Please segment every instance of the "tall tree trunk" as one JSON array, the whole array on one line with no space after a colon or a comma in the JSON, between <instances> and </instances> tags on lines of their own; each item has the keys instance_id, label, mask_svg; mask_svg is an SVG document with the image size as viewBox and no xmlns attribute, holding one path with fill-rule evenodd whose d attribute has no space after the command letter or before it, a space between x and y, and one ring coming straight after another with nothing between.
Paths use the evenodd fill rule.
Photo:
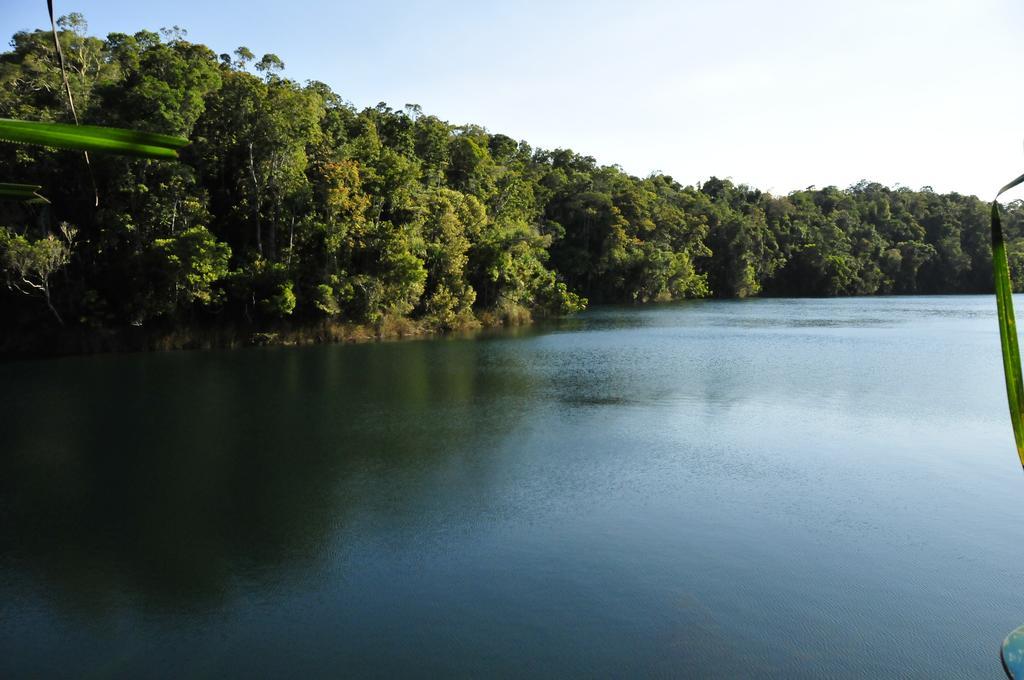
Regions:
<instances>
[{"instance_id":1,"label":"tall tree trunk","mask_svg":"<svg viewBox=\"0 0 1024 680\"><path fill-rule=\"evenodd\" d=\"M276 227L280 218L279 197L272 193L273 198L271 201L273 208L270 221L267 232L267 258L271 261L277 261Z\"/></svg>"},{"instance_id":2,"label":"tall tree trunk","mask_svg":"<svg viewBox=\"0 0 1024 680\"><path fill-rule=\"evenodd\" d=\"M257 248L259 255L263 257L262 228L260 212L261 204L261 194L260 185L257 178L254 161L253 152L253 143L249 142L249 158L250 172L253 185L255 202L254 207L255 228Z\"/></svg>"},{"instance_id":3,"label":"tall tree trunk","mask_svg":"<svg viewBox=\"0 0 1024 680\"><path fill-rule=\"evenodd\" d=\"M291 264L294 245L294 226L295 218L293 214L290 223L289 237L288 254L288 261L287 261L289 268Z\"/></svg>"}]
</instances>

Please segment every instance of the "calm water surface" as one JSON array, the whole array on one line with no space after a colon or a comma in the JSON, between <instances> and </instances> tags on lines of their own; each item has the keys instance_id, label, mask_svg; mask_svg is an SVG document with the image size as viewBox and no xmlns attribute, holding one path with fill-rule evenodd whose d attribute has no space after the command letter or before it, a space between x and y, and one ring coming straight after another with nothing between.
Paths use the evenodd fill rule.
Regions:
<instances>
[{"instance_id":1,"label":"calm water surface","mask_svg":"<svg viewBox=\"0 0 1024 680\"><path fill-rule=\"evenodd\" d=\"M1002 383L994 302L989 296L691 303L668 307L597 309L556 326L489 338L306 348L111 356L0 364L0 676L149 677L453 676L934 677L999 678L998 645L1008 630L1024 622L1024 477L1015 456Z\"/></svg>"}]
</instances>

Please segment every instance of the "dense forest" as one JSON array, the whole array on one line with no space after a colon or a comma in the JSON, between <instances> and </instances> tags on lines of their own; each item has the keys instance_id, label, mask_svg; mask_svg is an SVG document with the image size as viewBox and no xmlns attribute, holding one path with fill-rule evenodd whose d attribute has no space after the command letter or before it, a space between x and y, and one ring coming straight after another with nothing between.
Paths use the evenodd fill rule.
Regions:
<instances>
[{"instance_id":1,"label":"dense forest","mask_svg":"<svg viewBox=\"0 0 1024 680\"><path fill-rule=\"evenodd\" d=\"M591 303L637 303L700 297L805 296L978 292L992 289L987 205L976 197L888 187L865 181L846 189L810 187L781 197L717 178L689 187L662 173L638 178L567 149L544 150L476 125L453 125L412 106L356 109L322 82L299 83L286 77L282 60L271 53L258 58L243 46L226 55L188 41L182 29L91 37L83 16L73 13L57 22L80 121L186 136L191 142L177 163L95 155L88 169L81 153L0 144L0 180L41 184L50 206L0 203L1 351L53 337L221 329L247 337L358 324L381 335L392 329L452 329L571 313ZM0 58L0 118L71 121L50 31L18 32ZM1024 208L1011 203L1006 219L1015 280L1024 281Z\"/></svg>"}]
</instances>

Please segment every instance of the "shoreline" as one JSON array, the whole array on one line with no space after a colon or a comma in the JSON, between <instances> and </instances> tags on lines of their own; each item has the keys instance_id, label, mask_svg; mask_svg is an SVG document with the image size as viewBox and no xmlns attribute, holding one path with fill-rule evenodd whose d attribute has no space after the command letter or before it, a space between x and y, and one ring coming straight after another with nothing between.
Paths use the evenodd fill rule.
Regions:
<instances>
[{"instance_id":1,"label":"shoreline","mask_svg":"<svg viewBox=\"0 0 1024 680\"><path fill-rule=\"evenodd\" d=\"M353 344L407 341L452 336L473 336L503 328L525 327L534 324L532 316L528 314L500 317L490 314L482 314L455 327L442 327L421 319L387 318L375 324L327 321L309 324L280 324L272 326L243 325L209 326L197 325L174 329L130 327L114 329L57 329L54 333L14 334L0 345L0 363L25 360L42 360L66 357L145 352L228 350L256 347L295 347L330 344Z\"/></svg>"},{"instance_id":2,"label":"shoreline","mask_svg":"<svg viewBox=\"0 0 1024 680\"><path fill-rule=\"evenodd\" d=\"M446 337L476 337L503 329L526 328L551 319L572 317L542 316L535 319L528 309L519 307L502 313L482 312L454 327L445 328L422 319L388 317L375 324L324 320L306 324L280 323L276 325L232 324L218 326L199 324L173 329L126 327L115 329L87 329L80 327L53 329L53 333L15 334L0 342L0 363L27 360L42 360L66 357L145 352L227 350L257 347L295 347L332 344L355 344L419 340ZM820 297L752 296L741 298L699 298L637 304L621 303L598 304L587 308L649 307L706 302L748 302L760 300L828 300L992 296L987 293L931 293Z\"/></svg>"}]
</instances>

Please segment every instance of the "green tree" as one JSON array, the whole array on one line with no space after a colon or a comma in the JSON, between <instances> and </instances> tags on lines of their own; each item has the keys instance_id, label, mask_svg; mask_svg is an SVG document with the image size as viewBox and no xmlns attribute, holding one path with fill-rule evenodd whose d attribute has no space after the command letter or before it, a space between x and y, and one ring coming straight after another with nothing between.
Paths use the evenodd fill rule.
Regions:
<instances>
[{"instance_id":1,"label":"green tree","mask_svg":"<svg viewBox=\"0 0 1024 680\"><path fill-rule=\"evenodd\" d=\"M229 246L216 240L206 227L197 225L189 228L174 237L154 240L152 249L155 268L163 273L166 289L160 291L159 299L172 303L169 311L174 311L183 302L195 301L205 305L210 305L218 300L220 292L213 287L229 273L228 265L231 253Z\"/></svg>"},{"instance_id":2,"label":"green tree","mask_svg":"<svg viewBox=\"0 0 1024 680\"><path fill-rule=\"evenodd\" d=\"M52 234L33 240L4 228L0 228L0 262L7 276L7 283L10 288L24 295L36 295L41 297L59 324L64 325L63 319L53 304L51 289L51 278L69 263L76 233L73 227L62 223L59 237Z\"/></svg>"}]
</instances>

